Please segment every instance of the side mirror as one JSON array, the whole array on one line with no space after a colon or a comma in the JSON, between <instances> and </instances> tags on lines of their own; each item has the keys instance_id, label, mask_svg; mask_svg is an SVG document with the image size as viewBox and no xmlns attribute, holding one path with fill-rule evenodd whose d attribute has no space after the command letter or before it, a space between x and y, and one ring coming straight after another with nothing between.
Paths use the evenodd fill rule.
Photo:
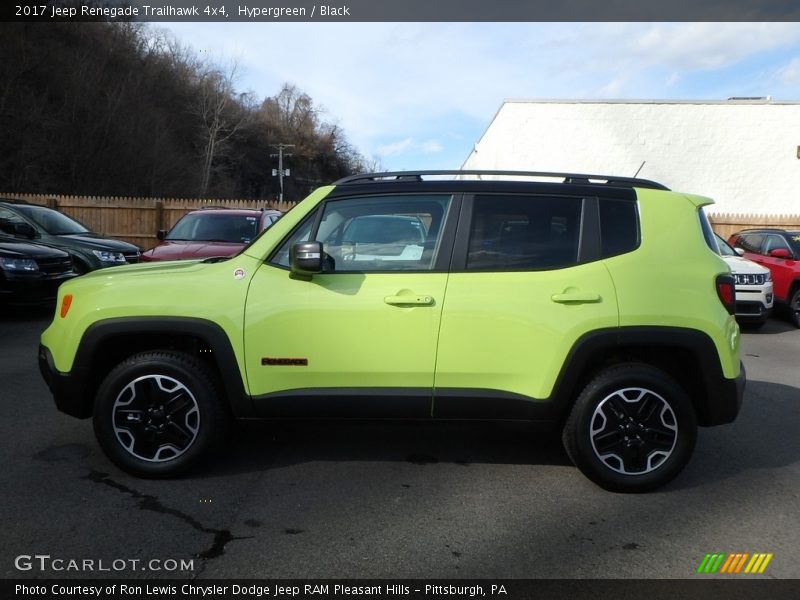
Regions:
<instances>
[{"instance_id":1,"label":"side mirror","mask_svg":"<svg viewBox=\"0 0 800 600\"><path fill-rule=\"evenodd\" d=\"M743 248L737 247L733 249L735 251L737 255L742 256L746 253L745 252Z\"/></svg>"},{"instance_id":2,"label":"side mirror","mask_svg":"<svg viewBox=\"0 0 800 600\"><path fill-rule=\"evenodd\" d=\"M32 226L27 223L15 223L13 229L14 234L31 239L36 238L36 231Z\"/></svg>"},{"instance_id":3,"label":"side mirror","mask_svg":"<svg viewBox=\"0 0 800 600\"><path fill-rule=\"evenodd\" d=\"M790 258L790 254L788 250L784 248L777 248L779 249L774 249L769 252L769 256L776 258L780 258L785 259Z\"/></svg>"},{"instance_id":4,"label":"side mirror","mask_svg":"<svg viewBox=\"0 0 800 600\"><path fill-rule=\"evenodd\" d=\"M157 231L157 236L156 236L159 241L163 241L165 239L167 232L168 231L164 229Z\"/></svg>"},{"instance_id":5,"label":"side mirror","mask_svg":"<svg viewBox=\"0 0 800 600\"><path fill-rule=\"evenodd\" d=\"M315 241L308 241L306 242L298 242L292 245L290 249L290 269L292 274L305 278L310 278L311 275L322 272L324 255L321 242Z\"/></svg>"}]
</instances>

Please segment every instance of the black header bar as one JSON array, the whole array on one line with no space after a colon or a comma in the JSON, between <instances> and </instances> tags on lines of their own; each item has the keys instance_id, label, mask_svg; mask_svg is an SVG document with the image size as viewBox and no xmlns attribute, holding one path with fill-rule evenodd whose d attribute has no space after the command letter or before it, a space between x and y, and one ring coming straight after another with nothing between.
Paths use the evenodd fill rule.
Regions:
<instances>
[{"instance_id":1,"label":"black header bar","mask_svg":"<svg viewBox=\"0 0 800 600\"><path fill-rule=\"evenodd\" d=\"M0 6L0 22L33 22L110 20L164 22L241 22L264 23L287 22L641 22L655 21L684 22L702 21L715 22L800 21L800 4L795 0L468 0L328 0L324 2L308 0L42 0L13 0Z\"/></svg>"}]
</instances>

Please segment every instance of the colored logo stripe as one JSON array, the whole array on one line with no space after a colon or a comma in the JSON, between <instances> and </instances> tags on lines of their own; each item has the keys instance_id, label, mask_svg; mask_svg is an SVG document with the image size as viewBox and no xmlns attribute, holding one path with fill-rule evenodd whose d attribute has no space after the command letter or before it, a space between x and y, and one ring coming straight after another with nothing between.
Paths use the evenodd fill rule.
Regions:
<instances>
[{"instance_id":1,"label":"colored logo stripe","mask_svg":"<svg viewBox=\"0 0 800 600\"><path fill-rule=\"evenodd\" d=\"M753 554L745 553L708 553L704 557L697 569L696 573L715 574L736 574L740 573L759 574L764 573L767 566L773 557L773 553L757 553Z\"/></svg>"}]
</instances>

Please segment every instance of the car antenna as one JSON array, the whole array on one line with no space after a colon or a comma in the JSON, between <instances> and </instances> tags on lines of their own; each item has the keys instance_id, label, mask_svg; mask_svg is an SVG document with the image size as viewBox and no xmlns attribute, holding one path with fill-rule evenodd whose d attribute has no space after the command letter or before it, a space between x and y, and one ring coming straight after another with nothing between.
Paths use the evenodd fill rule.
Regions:
<instances>
[{"instance_id":1,"label":"car antenna","mask_svg":"<svg viewBox=\"0 0 800 600\"><path fill-rule=\"evenodd\" d=\"M646 162L646 159L644 162L643 160L640 166L637 170L635 174L634 173L633 178L635 178L637 177L644 166Z\"/></svg>"}]
</instances>

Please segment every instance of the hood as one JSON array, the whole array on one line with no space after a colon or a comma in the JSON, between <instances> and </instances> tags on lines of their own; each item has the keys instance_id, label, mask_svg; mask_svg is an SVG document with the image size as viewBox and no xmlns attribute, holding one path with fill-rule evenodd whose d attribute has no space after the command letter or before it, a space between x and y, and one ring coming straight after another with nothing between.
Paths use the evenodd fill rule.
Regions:
<instances>
[{"instance_id":1,"label":"hood","mask_svg":"<svg viewBox=\"0 0 800 600\"><path fill-rule=\"evenodd\" d=\"M167 240L158 246L143 253L141 257L142 260L158 261L192 259L200 259L221 256L232 256L244 248L245 244L237 243L194 241L171 241Z\"/></svg>"},{"instance_id":2,"label":"hood","mask_svg":"<svg viewBox=\"0 0 800 600\"><path fill-rule=\"evenodd\" d=\"M764 274L768 272L768 269L754 262L739 256L722 256L723 260L727 263L733 274Z\"/></svg>"},{"instance_id":3,"label":"hood","mask_svg":"<svg viewBox=\"0 0 800 600\"><path fill-rule=\"evenodd\" d=\"M120 240L105 238L95 233L87 232L88 233L53 236L55 237L51 239L56 239L65 246L89 248L93 249L126 253L138 252L139 248L132 244Z\"/></svg>"},{"instance_id":4,"label":"hood","mask_svg":"<svg viewBox=\"0 0 800 600\"><path fill-rule=\"evenodd\" d=\"M67 253L57 249L37 244L26 242L6 240L5 238L0 238L0 256L11 258L62 258L68 256Z\"/></svg>"}]
</instances>

